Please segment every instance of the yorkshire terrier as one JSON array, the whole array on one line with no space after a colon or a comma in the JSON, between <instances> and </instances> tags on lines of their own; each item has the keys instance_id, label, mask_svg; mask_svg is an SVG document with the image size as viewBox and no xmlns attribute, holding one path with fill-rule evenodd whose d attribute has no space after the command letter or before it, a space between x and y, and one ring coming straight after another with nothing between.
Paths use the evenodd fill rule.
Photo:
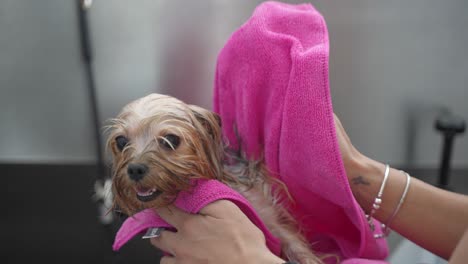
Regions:
<instances>
[{"instance_id":1,"label":"yorkshire terrier","mask_svg":"<svg viewBox=\"0 0 468 264\"><path fill-rule=\"evenodd\" d=\"M315 264L322 263L321 258L312 252L307 241L301 233L296 222L290 213L281 205L282 198L287 191L283 184L271 176L262 161L250 161L239 151L233 152L224 144L221 133L221 123L218 115L201 107L187 104L175 98L165 95L151 94L127 104L118 116L110 121L110 134L106 145L112 154L112 167L113 171L112 188L115 206L130 216L143 209L166 206L171 203L180 191L189 189L191 180L200 178L215 179L229 186L240 193L249 201L269 230L281 241L283 258L303 264Z\"/></svg>"}]
</instances>

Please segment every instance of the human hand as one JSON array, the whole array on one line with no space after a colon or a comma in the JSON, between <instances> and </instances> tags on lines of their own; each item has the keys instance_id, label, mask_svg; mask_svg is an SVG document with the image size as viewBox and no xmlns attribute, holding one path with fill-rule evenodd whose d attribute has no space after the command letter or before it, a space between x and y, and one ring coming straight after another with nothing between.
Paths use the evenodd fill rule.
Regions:
<instances>
[{"instance_id":1,"label":"human hand","mask_svg":"<svg viewBox=\"0 0 468 264\"><path fill-rule=\"evenodd\" d=\"M355 194L358 189L363 186L369 185L372 178L380 177L383 173L385 165L377 161L371 159L364 155L355 148L336 114L333 114L337 138L339 145L341 155L344 165L349 183L351 188Z\"/></svg>"},{"instance_id":2,"label":"human hand","mask_svg":"<svg viewBox=\"0 0 468 264\"><path fill-rule=\"evenodd\" d=\"M163 231L159 237L151 239L151 243L162 250L172 255L161 258L161 264L202 263L207 264L211 263L236 264L241 263L278 264L286 262L270 252L266 245L264 234L248 219L236 205L229 201L223 200L219 200L208 205L201 210L199 214L189 214L173 206L157 209L157 211L161 217L176 228L178 232Z\"/></svg>"},{"instance_id":3,"label":"human hand","mask_svg":"<svg viewBox=\"0 0 468 264\"><path fill-rule=\"evenodd\" d=\"M333 113L336 132L337 139L339 144L341 156L344 163L345 168L348 175L354 174L354 172L357 168L356 167L363 155L355 148L346 132L343 127L342 124L336 114Z\"/></svg>"}]
</instances>

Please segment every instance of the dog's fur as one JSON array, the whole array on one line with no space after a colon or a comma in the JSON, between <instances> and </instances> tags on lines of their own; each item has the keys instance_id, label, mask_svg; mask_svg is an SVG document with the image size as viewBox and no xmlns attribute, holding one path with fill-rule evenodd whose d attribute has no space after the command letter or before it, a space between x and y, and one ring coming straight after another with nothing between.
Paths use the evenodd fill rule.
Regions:
<instances>
[{"instance_id":1,"label":"dog's fur","mask_svg":"<svg viewBox=\"0 0 468 264\"><path fill-rule=\"evenodd\" d=\"M109 137L107 145L112 154L113 182L112 187L115 205L129 216L145 208L155 208L165 206L173 202L179 191L190 189L190 180L198 178L216 179L226 184L240 193L250 202L271 232L281 240L283 257L304 264L315 264L323 262L310 250L310 246L300 232L294 219L281 204L285 188L279 181L271 177L261 161L248 161L243 155L229 152L223 143L220 126L220 119L215 113L194 105L188 105L173 97L157 94L151 94L127 104L116 119L111 120ZM147 171L143 178L137 181L129 177L129 164L145 164ZM152 195L154 199L144 202L138 199L137 190L157 190ZM174 140L175 135L180 141Z\"/></svg>"}]
</instances>

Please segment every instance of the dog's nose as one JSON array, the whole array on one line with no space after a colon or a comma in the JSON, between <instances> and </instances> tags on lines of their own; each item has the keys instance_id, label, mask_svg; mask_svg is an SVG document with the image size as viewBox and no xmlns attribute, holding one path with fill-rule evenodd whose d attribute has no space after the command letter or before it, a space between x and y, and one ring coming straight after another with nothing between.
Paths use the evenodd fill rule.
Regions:
<instances>
[{"instance_id":1,"label":"dog's nose","mask_svg":"<svg viewBox=\"0 0 468 264\"><path fill-rule=\"evenodd\" d=\"M137 163L132 163L128 165L127 171L128 175L132 180L137 181L141 180L144 177L148 170L148 168L145 164Z\"/></svg>"}]
</instances>

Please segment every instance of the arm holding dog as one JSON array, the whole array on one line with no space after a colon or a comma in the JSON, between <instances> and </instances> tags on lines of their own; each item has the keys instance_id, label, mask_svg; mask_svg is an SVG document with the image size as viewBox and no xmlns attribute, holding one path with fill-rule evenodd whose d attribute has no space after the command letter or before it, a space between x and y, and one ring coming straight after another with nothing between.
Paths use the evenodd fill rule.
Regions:
<instances>
[{"instance_id":1,"label":"arm holding dog","mask_svg":"<svg viewBox=\"0 0 468 264\"><path fill-rule=\"evenodd\" d=\"M440 189L412 177L410 188L403 204L390 227L405 237L429 251L442 257L448 259L454 250L468 226L468 197ZM385 165L369 158L360 153L352 144L340 121L335 114L335 123L339 145L350 185L356 200L365 211L369 211L381 185L384 175ZM406 177L401 171L391 168L388 180L384 192L380 209L376 211L375 218L383 223L388 220L399 201L405 186Z\"/></svg>"}]
</instances>

